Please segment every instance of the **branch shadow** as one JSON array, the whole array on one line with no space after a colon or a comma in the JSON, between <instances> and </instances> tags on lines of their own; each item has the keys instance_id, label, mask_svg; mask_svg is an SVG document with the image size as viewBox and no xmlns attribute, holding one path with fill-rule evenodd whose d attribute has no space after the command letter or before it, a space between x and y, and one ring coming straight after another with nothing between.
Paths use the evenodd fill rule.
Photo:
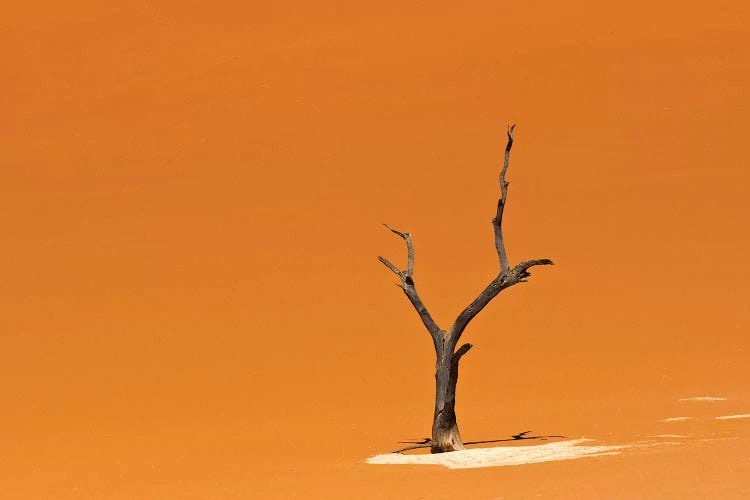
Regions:
<instances>
[{"instance_id":1,"label":"branch shadow","mask_svg":"<svg viewBox=\"0 0 750 500\"><path fill-rule=\"evenodd\" d=\"M490 443L509 442L525 440L540 440L544 441L551 438L565 438L565 436L559 435L530 436L526 436L533 431L526 431L513 435L509 438L488 440L473 441L463 442L465 446L469 445L486 444ZM431 438L424 438L412 440L400 441L398 442L411 445L409 446L392 451L392 453L402 453L406 451L423 448L429 448L432 446L432 442Z\"/></svg>"}]
</instances>

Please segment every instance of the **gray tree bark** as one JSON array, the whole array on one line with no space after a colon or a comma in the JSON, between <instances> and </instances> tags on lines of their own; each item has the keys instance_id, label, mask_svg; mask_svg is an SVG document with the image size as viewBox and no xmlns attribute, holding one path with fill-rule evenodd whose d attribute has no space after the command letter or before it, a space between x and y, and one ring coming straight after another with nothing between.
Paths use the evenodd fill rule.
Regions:
<instances>
[{"instance_id":1,"label":"gray tree bark","mask_svg":"<svg viewBox=\"0 0 750 500\"><path fill-rule=\"evenodd\" d=\"M472 348L472 344L466 343L457 348L458 342L469 323L483 308L503 290L521 282L526 282L530 274L529 269L534 266L554 264L550 259L540 259L524 261L511 268L505 247L502 230L502 219L507 197L508 183L505 179L509 164L509 158L514 139L514 124L508 128L504 160L499 179L501 195L498 201L496 214L492 221L495 237L495 244L500 266L500 272L459 315L448 331L440 328L432 317L416 291L413 275L414 269L414 249L410 233L403 233L385 225L389 230L405 240L407 248L407 270L401 270L383 257L377 257L381 262L400 278L402 289L430 334L436 354L436 370L435 375L436 385L435 404L431 439L419 446L430 447L433 454L465 449L457 424L455 409L456 391L460 359Z\"/></svg>"}]
</instances>

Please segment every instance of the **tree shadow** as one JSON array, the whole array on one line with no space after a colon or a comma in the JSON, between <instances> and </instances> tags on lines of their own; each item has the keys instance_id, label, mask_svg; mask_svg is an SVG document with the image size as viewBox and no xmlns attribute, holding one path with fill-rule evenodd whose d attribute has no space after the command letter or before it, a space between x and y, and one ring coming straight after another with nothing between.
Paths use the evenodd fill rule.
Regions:
<instances>
[{"instance_id":1,"label":"tree shadow","mask_svg":"<svg viewBox=\"0 0 750 500\"><path fill-rule=\"evenodd\" d=\"M540 440L544 441L551 438L565 438L565 436L559 435L531 436L526 436L533 431L526 431L513 435L509 438L489 440L472 441L464 442L464 446L471 445L492 443L517 441L524 440ZM400 443L409 443L411 445L397 450L392 451L392 453L402 453L406 451L423 448L429 448L432 446L432 442L431 438L425 438L418 440L412 440L400 441Z\"/></svg>"}]
</instances>

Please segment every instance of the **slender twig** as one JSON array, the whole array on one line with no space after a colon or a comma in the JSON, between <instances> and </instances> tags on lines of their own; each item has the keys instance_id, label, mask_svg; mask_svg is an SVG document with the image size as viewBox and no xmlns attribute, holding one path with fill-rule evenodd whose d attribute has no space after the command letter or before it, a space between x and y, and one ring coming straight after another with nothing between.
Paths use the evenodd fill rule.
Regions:
<instances>
[{"instance_id":1,"label":"slender twig","mask_svg":"<svg viewBox=\"0 0 750 500\"><path fill-rule=\"evenodd\" d=\"M502 232L502 221L504 209L507 199L507 191L508 183L506 180L506 174L508 169L509 163L510 152L513 145L515 125L510 125L507 131L507 142L504 155L504 163L500 174L499 181L501 191L501 195L498 201L496 215L493 220L493 224L495 235L495 244L501 267L501 274L507 273L509 269L509 263Z\"/></svg>"},{"instance_id":2,"label":"slender twig","mask_svg":"<svg viewBox=\"0 0 750 500\"><path fill-rule=\"evenodd\" d=\"M405 277L404 273L401 271L394 265L389 261L383 257L382 256L378 256L378 260L382 263L398 276L403 280Z\"/></svg>"},{"instance_id":3,"label":"slender twig","mask_svg":"<svg viewBox=\"0 0 750 500\"><path fill-rule=\"evenodd\" d=\"M383 225L392 232L398 235L405 240L407 247L407 269L405 273L407 277L412 277L414 268L414 249L410 233L403 233L392 228L386 224Z\"/></svg>"}]
</instances>

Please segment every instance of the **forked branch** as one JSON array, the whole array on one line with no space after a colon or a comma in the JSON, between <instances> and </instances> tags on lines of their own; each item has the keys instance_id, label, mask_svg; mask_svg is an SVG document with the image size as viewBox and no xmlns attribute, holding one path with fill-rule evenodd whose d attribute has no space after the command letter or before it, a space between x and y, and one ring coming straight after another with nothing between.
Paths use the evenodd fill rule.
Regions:
<instances>
[{"instance_id":1,"label":"forked branch","mask_svg":"<svg viewBox=\"0 0 750 500\"><path fill-rule=\"evenodd\" d=\"M379 261L400 278L401 282L400 286L411 303L419 315L423 323L428 330L433 340L434 345L437 351L442 344L443 338L443 333L432 317L416 291L415 284L413 279L414 265L414 248L410 233L404 233L396 230L384 224L387 229L405 240L407 247L407 266L406 270L401 270L382 256L378 257Z\"/></svg>"},{"instance_id":2,"label":"forked branch","mask_svg":"<svg viewBox=\"0 0 750 500\"><path fill-rule=\"evenodd\" d=\"M501 194L497 204L497 212L492 221L494 232L496 249L500 263L500 273L485 288L459 315L451 328L446 339L446 347L453 349L457 344L463 332L470 321L495 297L503 290L520 282L525 282L530 275L529 269L534 266L541 265L553 265L552 261L548 259L537 259L522 262L511 269L504 242L502 230L502 222L504 210L508 194L508 183L506 176L509 165L510 152L513 146L515 125L510 125L507 130L507 141L504 156L504 160L499 179Z\"/></svg>"},{"instance_id":3,"label":"forked branch","mask_svg":"<svg viewBox=\"0 0 750 500\"><path fill-rule=\"evenodd\" d=\"M510 153L514 142L514 124L507 128L507 141L504 153L504 160L499 179L501 193L498 201L496 214L492 221L495 239L495 245L500 264L500 272L458 316L447 335L440 329L417 294L413 280L414 262L414 249L410 234L398 231L386 225L387 229L405 240L407 247L407 268L403 271L382 256L377 258L401 279L401 286L433 338L436 350L442 347L453 352L463 332L471 320L493 299L503 290L518 283L525 282L530 275L530 267L554 264L550 259L537 259L524 261L511 268L504 242L502 228L503 215L508 193L508 183L506 176L509 166ZM461 350L467 346L466 351L471 347L466 344L453 354L458 359L466 352Z\"/></svg>"}]
</instances>

